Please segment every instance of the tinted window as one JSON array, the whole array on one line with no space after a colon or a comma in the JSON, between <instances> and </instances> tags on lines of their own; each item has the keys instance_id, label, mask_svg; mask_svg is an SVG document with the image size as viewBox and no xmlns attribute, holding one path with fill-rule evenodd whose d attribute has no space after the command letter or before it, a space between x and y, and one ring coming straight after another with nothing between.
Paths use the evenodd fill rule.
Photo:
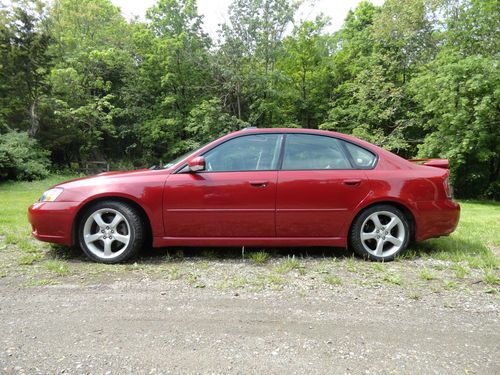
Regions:
<instances>
[{"instance_id":1,"label":"tinted window","mask_svg":"<svg viewBox=\"0 0 500 375\"><path fill-rule=\"evenodd\" d=\"M301 134L289 134L286 139L286 143L282 169L285 170L312 170L335 169L352 169L351 165L343 150L339 140L330 137Z\"/></svg>"},{"instance_id":2,"label":"tinted window","mask_svg":"<svg viewBox=\"0 0 500 375\"><path fill-rule=\"evenodd\" d=\"M351 156L356 168L363 169L368 169L373 167L375 163L376 159L375 155L369 151L363 148L345 141L344 143L347 149Z\"/></svg>"},{"instance_id":3,"label":"tinted window","mask_svg":"<svg viewBox=\"0 0 500 375\"><path fill-rule=\"evenodd\" d=\"M239 137L228 141L220 145L209 151L204 155L206 163L206 171L212 172L219 171L241 171L264 170L272 170L276 169L279 154L281 135L275 134L261 134L257 135L251 135Z\"/></svg>"}]
</instances>

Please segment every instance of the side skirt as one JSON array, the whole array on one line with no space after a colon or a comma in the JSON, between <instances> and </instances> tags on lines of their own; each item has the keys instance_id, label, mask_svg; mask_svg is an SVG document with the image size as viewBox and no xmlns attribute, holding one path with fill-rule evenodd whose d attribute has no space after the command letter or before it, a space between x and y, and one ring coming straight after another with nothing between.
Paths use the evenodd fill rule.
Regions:
<instances>
[{"instance_id":1,"label":"side skirt","mask_svg":"<svg viewBox=\"0 0 500 375\"><path fill-rule=\"evenodd\" d=\"M154 237L153 242L153 247L185 246L194 247L212 246L231 247L250 246L248 247L257 246L282 247L292 246L290 247L313 246L347 247L347 239L343 237L279 237L228 237Z\"/></svg>"}]
</instances>

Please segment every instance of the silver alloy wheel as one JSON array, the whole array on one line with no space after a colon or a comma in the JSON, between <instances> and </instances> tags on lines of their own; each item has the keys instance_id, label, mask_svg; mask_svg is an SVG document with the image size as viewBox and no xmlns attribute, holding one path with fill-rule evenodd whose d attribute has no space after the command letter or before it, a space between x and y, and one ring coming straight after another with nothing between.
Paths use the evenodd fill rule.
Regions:
<instances>
[{"instance_id":1,"label":"silver alloy wheel","mask_svg":"<svg viewBox=\"0 0 500 375\"><path fill-rule=\"evenodd\" d=\"M129 243L131 231L130 226L125 216L116 210L109 208L104 208L93 212L87 219L83 228L83 239L89 251L99 258L110 259L117 257L126 249Z\"/></svg>"},{"instance_id":2,"label":"silver alloy wheel","mask_svg":"<svg viewBox=\"0 0 500 375\"><path fill-rule=\"evenodd\" d=\"M362 224L360 236L362 245L366 251L375 256L382 258L390 256L396 253L404 244L406 237L406 233L404 225L402 221L398 216L391 212L385 211L379 211L368 216Z\"/></svg>"}]
</instances>

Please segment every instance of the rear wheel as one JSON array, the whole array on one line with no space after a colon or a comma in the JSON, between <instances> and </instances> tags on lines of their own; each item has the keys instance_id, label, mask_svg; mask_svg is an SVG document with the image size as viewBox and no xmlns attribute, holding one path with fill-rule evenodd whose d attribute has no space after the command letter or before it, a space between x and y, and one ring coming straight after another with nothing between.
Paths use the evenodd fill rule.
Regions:
<instances>
[{"instance_id":1,"label":"rear wheel","mask_svg":"<svg viewBox=\"0 0 500 375\"><path fill-rule=\"evenodd\" d=\"M142 222L140 217L132 207L125 203L113 201L103 201L95 204L87 209L81 219L78 232L80 246L86 255L92 260L104 263L116 263L124 261L131 258L142 248L144 231Z\"/></svg>"},{"instance_id":2,"label":"rear wheel","mask_svg":"<svg viewBox=\"0 0 500 375\"><path fill-rule=\"evenodd\" d=\"M404 214L400 210L393 206L387 205L378 205L370 208L361 213L356 219L351 228L349 236L350 244L354 252L365 258L377 261L391 261L399 254L405 250L408 245L410 237L410 229L408 221Z\"/></svg>"}]
</instances>

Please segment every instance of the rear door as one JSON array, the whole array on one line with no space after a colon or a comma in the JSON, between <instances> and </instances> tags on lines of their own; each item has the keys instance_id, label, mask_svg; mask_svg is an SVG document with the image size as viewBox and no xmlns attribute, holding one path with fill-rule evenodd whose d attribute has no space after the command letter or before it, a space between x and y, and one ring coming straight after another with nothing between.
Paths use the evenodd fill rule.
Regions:
<instances>
[{"instance_id":1,"label":"rear door","mask_svg":"<svg viewBox=\"0 0 500 375\"><path fill-rule=\"evenodd\" d=\"M168 237L275 237L275 214L277 171L282 135L278 134L250 134L228 140L205 153L206 170L198 173L187 172L170 175L164 190L164 226Z\"/></svg>"},{"instance_id":2,"label":"rear door","mask_svg":"<svg viewBox=\"0 0 500 375\"><path fill-rule=\"evenodd\" d=\"M338 237L350 214L369 193L369 182L363 169L370 164L367 160L363 161L357 154L354 158L348 148L364 150L368 159L375 161L375 155L359 147L339 139L322 135L304 134L287 134L286 136L281 170L278 173L278 179L276 209L276 232L278 237Z\"/></svg>"}]
</instances>

